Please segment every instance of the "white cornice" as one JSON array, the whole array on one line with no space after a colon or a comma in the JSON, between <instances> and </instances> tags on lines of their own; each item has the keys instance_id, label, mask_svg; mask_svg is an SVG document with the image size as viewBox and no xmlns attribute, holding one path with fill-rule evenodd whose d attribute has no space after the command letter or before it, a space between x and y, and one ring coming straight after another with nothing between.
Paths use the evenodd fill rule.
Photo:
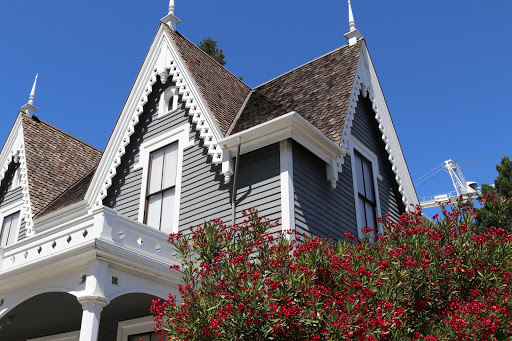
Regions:
<instances>
[{"instance_id":1,"label":"white cornice","mask_svg":"<svg viewBox=\"0 0 512 341\"><path fill-rule=\"evenodd\" d=\"M224 152L228 152L232 155L236 154L238 137L241 137L241 154L246 153L289 138L293 139L305 147L325 162L329 163L340 156L345 155L345 150L331 140L309 122L296 112L291 112L277 118L225 138L218 142Z\"/></svg>"},{"instance_id":2,"label":"white cornice","mask_svg":"<svg viewBox=\"0 0 512 341\"><path fill-rule=\"evenodd\" d=\"M121 162L121 158L125 153L125 149L129 142L135 126L139 120L139 116L143 111L143 106L147 103L149 94L153 91L153 86L157 79L157 75L161 76L163 82L170 78L175 82L184 103L204 142L204 146L208 148L208 152L213 158L213 163L220 163L222 159L222 150L217 146L216 142L222 135L218 126L213 116L209 111L199 91L178 52L164 25L160 25L156 35L121 113L90 186L86 194L85 199L91 207L102 207L102 200L106 197L108 189L111 185L117 169Z\"/></svg>"},{"instance_id":3,"label":"white cornice","mask_svg":"<svg viewBox=\"0 0 512 341\"><path fill-rule=\"evenodd\" d=\"M375 113L375 118L378 123L378 127L382 135L381 137L385 144L385 149L388 153L388 159L391 164L402 200L407 210L410 204L416 205L418 202L417 196L403 154L384 96L368 51L364 42L361 52L353 85L343 132L341 144L344 149L349 150L349 146L351 134L351 129L355 116L358 98L360 94L364 97L368 96L372 103L372 107ZM338 167L342 167L339 162Z\"/></svg>"}]
</instances>

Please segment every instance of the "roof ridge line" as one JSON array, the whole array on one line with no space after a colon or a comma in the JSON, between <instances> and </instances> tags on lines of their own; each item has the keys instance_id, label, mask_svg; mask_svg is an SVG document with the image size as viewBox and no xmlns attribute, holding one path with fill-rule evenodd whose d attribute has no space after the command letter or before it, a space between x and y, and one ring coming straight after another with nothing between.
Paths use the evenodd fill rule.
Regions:
<instances>
[{"instance_id":1,"label":"roof ridge line","mask_svg":"<svg viewBox=\"0 0 512 341\"><path fill-rule=\"evenodd\" d=\"M255 89L251 89L245 99L238 111L237 114L233 120L225 135L226 137L230 135L232 130L233 130L236 125L236 123L239 119L245 108L249 100L252 95L256 90Z\"/></svg>"},{"instance_id":2,"label":"roof ridge line","mask_svg":"<svg viewBox=\"0 0 512 341\"><path fill-rule=\"evenodd\" d=\"M194 46L205 55L216 63L225 70L239 82L244 85L250 90L253 89L243 81L241 80L225 67L222 65L212 57L209 55L190 40L178 31L174 31L175 33L180 35L184 39ZM163 25L165 25L168 30L171 30L167 24L163 23Z\"/></svg>"},{"instance_id":3,"label":"roof ridge line","mask_svg":"<svg viewBox=\"0 0 512 341\"><path fill-rule=\"evenodd\" d=\"M44 120L43 120L37 116L34 115L33 117L34 117L42 123L43 123L56 130L76 140L77 141L82 143L98 151L103 154L103 151L96 147L71 134L63 130Z\"/></svg>"},{"instance_id":4,"label":"roof ridge line","mask_svg":"<svg viewBox=\"0 0 512 341\"><path fill-rule=\"evenodd\" d=\"M336 52L346 47L353 47L348 44L347 44L337 48L318 57L305 63L294 68L288 71L269 80L255 87L254 89L256 89L276 80L283 76L314 62L318 60Z\"/></svg>"}]
</instances>

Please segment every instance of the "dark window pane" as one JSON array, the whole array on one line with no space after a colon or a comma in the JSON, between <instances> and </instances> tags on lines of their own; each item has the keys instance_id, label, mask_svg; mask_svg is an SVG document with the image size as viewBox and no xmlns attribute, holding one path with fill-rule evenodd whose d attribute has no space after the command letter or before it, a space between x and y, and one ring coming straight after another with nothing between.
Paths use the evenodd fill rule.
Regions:
<instances>
[{"instance_id":1,"label":"dark window pane","mask_svg":"<svg viewBox=\"0 0 512 341\"><path fill-rule=\"evenodd\" d=\"M371 166L370 162L368 160L364 160L363 165L364 180L365 186L365 197L369 200L373 202L375 201L373 191L373 178Z\"/></svg>"},{"instance_id":2,"label":"dark window pane","mask_svg":"<svg viewBox=\"0 0 512 341\"><path fill-rule=\"evenodd\" d=\"M364 184L363 168L361 156L357 153L354 153L355 164L356 174L355 173L356 178L357 186L358 193L364 196L365 195Z\"/></svg>"}]
</instances>

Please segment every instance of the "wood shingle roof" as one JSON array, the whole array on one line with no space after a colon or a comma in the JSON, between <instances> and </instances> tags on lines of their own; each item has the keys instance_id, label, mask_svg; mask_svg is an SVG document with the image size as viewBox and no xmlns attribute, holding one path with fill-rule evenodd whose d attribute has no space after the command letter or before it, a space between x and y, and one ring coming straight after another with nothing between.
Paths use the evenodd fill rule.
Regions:
<instances>
[{"instance_id":1,"label":"wood shingle roof","mask_svg":"<svg viewBox=\"0 0 512 341\"><path fill-rule=\"evenodd\" d=\"M271 120L290 111L296 111L333 141L340 144L355 75L361 51L363 40L359 40L354 46L345 45L327 54L278 77L255 88L239 118L234 122L231 134L239 132Z\"/></svg>"},{"instance_id":2,"label":"wood shingle roof","mask_svg":"<svg viewBox=\"0 0 512 341\"><path fill-rule=\"evenodd\" d=\"M45 207L98 165L102 152L96 148L66 133L34 116L30 118L21 112L26 159L28 180L32 214L36 215Z\"/></svg>"},{"instance_id":3,"label":"wood shingle roof","mask_svg":"<svg viewBox=\"0 0 512 341\"><path fill-rule=\"evenodd\" d=\"M173 30L163 23L176 46L194 80L198 86L200 91L210 110L214 116L223 134L225 134L235 117L251 89L243 82L205 53L194 44L177 32Z\"/></svg>"}]
</instances>

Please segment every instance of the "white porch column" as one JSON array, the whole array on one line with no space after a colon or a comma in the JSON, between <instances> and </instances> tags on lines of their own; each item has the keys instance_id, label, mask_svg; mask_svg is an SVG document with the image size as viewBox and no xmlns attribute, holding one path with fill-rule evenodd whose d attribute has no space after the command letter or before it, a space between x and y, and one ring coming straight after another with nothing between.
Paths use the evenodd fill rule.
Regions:
<instances>
[{"instance_id":1,"label":"white porch column","mask_svg":"<svg viewBox=\"0 0 512 341\"><path fill-rule=\"evenodd\" d=\"M109 303L109 300L103 297L93 296L86 296L78 298L79 303L82 305L83 310L81 326L80 333L80 341L97 341L98 335L101 312L105 306Z\"/></svg>"}]
</instances>

